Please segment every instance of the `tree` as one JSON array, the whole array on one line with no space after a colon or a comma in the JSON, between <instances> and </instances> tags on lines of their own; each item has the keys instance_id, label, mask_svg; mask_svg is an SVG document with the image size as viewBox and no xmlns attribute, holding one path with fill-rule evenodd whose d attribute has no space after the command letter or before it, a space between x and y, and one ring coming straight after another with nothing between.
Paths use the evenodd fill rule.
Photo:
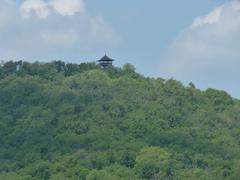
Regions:
<instances>
[{"instance_id":1,"label":"tree","mask_svg":"<svg viewBox=\"0 0 240 180\"><path fill-rule=\"evenodd\" d=\"M150 179L154 178L155 175L160 175L161 178L167 177L167 171L169 164L170 160L170 156L171 154L166 150L162 148L158 147L144 147L139 153L136 158L136 162L135 169L136 173L139 174L140 177L144 179Z\"/></svg>"}]
</instances>

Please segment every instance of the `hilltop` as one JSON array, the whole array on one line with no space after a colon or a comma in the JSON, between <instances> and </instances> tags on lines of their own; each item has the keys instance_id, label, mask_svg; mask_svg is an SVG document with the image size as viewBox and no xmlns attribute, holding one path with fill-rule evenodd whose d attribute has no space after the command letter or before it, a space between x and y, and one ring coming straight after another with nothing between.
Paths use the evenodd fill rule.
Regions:
<instances>
[{"instance_id":1,"label":"hilltop","mask_svg":"<svg viewBox=\"0 0 240 180\"><path fill-rule=\"evenodd\" d=\"M33 63L8 61L0 67L0 179L8 180L21 179L50 179L63 180L68 179L107 180L162 179L209 179L213 180L230 179L238 179L240 164L240 101L233 98L225 92L212 89L202 91L197 89L192 82L186 88L181 82L171 79L153 78L145 77L136 72L134 66L127 64L121 68L113 67L103 71L96 63L73 64L56 61L49 63Z\"/></svg>"}]
</instances>

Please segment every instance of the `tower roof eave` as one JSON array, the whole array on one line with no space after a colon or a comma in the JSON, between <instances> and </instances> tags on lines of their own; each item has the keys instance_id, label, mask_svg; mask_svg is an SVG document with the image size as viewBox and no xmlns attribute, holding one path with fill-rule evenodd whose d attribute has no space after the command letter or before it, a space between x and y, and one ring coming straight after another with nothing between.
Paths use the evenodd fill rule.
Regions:
<instances>
[{"instance_id":1,"label":"tower roof eave","mask_svg":"<svg viewBox=\"0 0 240 180\"><path fill-rule=\"evenodd\" d=\"M98 61L98 62L105 61L113 61L115 60L110 58L106 55L104 56L99 60Z\"/></svg>"}]
</instances>

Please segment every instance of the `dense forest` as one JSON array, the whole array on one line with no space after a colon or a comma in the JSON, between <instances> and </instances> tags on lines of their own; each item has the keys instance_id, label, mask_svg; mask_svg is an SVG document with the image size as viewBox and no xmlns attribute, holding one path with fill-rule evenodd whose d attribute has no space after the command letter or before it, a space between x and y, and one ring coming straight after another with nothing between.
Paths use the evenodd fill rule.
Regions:
<instances>
[{"instance_id":1,"label":"dense forest","mask_svg":"<svg viewBox=\"0 0 240 180\"><path fill-rule=\"evenodd\" d=\"M187 86L173 79L166 80L159 78L149 78L135 72L134 66L127 64L121 68L113 67L103 71L96 63L71 64L60 61L54 61L50 63L32 63L20 61L10 61L0 65L0 180L7 180L86 180L135 180L139 179L164 180L180 180L184 179L195 180L220 180L227 179L238 180L240 176L240 101L233 98L225 92L212 89L202 91L197 89L192 82Z\"/></svg>"}]
</instances>

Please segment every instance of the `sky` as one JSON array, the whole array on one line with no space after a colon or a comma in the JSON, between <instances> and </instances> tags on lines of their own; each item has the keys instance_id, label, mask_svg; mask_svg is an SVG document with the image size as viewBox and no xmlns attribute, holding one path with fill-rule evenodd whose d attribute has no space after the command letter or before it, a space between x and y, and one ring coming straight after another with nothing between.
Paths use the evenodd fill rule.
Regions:
<instances>
[{"instance_id":1,"label":"sky","mask_svg":"<svg viewBox=\"0 0 240 180\"><path fill-rule=\"evenodd\" d=\"M115 60L115 66L121 66L126 63L133 64L139 73L152 77L172 78L181 81L186 85L191 81L200 89L213 88L227 91L234 97L240 98L240 72L238 68L240 64L240 2L236 0L203 0L199 1L193 0L153 0L149 1L143 0L124 0L118 1L106 0L0 0L0 60L12 60L43 61L62 60L69 62L77 63L94 61L100 58L106 53Z\"/></svg>"}]
</instances>

